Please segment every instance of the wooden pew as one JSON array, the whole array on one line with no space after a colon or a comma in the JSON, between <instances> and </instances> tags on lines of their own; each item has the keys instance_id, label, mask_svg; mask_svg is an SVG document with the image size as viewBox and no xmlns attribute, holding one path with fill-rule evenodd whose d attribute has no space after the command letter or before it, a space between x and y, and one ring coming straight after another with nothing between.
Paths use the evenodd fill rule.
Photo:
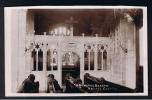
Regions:
<instances>
[{"instance_id":1,"label":"wooden pew","mask_svg":"<svg viewBox=\"0 0 152 100\"><path fill-rule=\"evenodd\" d=\"M110 82L106 80L103 78L99 78L89 75L91 74L86 73L84 76L84 83L87 88L86 91L93 93L130 93L134 92L134 90L124 86Z\"/></svg>"}]
</instances>

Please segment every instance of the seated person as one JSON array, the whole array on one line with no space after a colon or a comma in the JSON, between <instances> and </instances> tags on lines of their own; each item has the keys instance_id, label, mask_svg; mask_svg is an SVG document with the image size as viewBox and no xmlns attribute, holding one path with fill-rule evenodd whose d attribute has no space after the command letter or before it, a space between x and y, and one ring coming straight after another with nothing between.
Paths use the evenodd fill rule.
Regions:
<instances>
[{"instance_id":1,"label":"seated person","mask_svg":"<svg viewBox=\"0 0 152 100\"><path fill-rule=\"evenodd\" d=\"M35 75L34 74L30 74L27 79L24 80L21 87L20 88L17 92L20 93L38 93L39 91L39 82L34 82L35 78Z\"/></svg>"},{"instance_id":2,"label":"seated person","mask_svg":"<svg viewBox=\"0 0 152 100\"><path fill-rule=\"evenodd\" d=\"M58 83L58 82L55 78L54 80L54 75L53 74L49 74L48 77L48 84L47 82L48 86L47 89L47 93L61 93L62 91L62 90L59 84Z\"/></svg>"},{"instance_id":3,"label":"seated person","mask_svg":"<svg viewBox=\"0 0 152 100\"><path fill-rule=\"evenodd\" d=\"M81 90L81 89L79 86L78 88L76 84L82 84L82 80L80 78L76 78L76 79L72 77L70 73L66 74L65 80L66 88L64 92L67 93L81 93L85 91Z\"/></svg>"}]
</instances>

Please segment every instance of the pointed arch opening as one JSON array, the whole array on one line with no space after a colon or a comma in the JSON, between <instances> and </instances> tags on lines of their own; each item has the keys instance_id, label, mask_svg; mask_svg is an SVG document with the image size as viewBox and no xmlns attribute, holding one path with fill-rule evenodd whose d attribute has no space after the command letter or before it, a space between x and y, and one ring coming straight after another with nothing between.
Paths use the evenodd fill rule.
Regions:
<instances>
[{"instance_id":1,"label":"pointed arch opening","mask_svg":"<svg viewBox=\"0 0 152 100\"><path fill-rule=\"evenodd\" d=\"M103 70L107 70L107 52L108 51L104 50L103 55Z\"/></svg>"},{"instance_id":2,"label":"pointed arch opening","mask_svg":"<svg viewBox=\"0 0 152 100\"><path fill-rule=\"evenodd\" d=\"M43 51L40 49L38 52L38 71L42 71L43 69Z\"/></svg>"},{"instance_id":3,"label":"pointed arch opening","mask_svg":"<svg viewBox=\"0 0 152 100\"><path fill-rule=\"evenodd\" d=\"M32 51L32 56L31 54L32 58L32 71L36 71L36 67L37 59L37 53L35 49Z\"/></svg>"}]
</instances>

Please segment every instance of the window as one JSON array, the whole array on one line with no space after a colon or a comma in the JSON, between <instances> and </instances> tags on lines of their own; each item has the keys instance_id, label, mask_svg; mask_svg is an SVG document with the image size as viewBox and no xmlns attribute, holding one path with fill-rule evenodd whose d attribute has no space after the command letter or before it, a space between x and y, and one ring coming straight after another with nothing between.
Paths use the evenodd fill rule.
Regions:
<instances>
[{"instance_id":1,"label":"window","mask_svg":"<svg viewBox=\"0 0 152 100\"><path fill-rule=\"evenodd\" d=\"M106 48L102 45L98 45L98 52L97 57L98 55L97 59L98 65L98 70L107 70L107 53Z\"/></svg>"},{"instance_id":2,"label":"window","mask_svg":"<svg viewBox=\"0 0 152 100\"><path fill-rule=\"evenodd\" d=\"M94 54L93 50L91 50L90 55L90 70L94 70Z\"/></svg>"},{"instance_id":3,"label":"window","mask_svg":"<svg viewBox=\"0 0 152 100\"><path fill-rule=\"evenodd\" d=\"M107 70L107 52L108 51L104 50L103 55L103 70Z\"/></svg>"},{"instance_id":4,"label":"window","mask_svg":"<svg viewBox=\"0 0 152 100\"><path fill-rule=\"evenodd\" d=\"M37 54L35 50L33 50L32 53L32 55L33 67L32 71L36 71L36 66L37 58Z\"/></svg>"},{"instance_id":5,"label":"window","mask_svg":"<svg viewBox=\"0 0 152 100\"><path fill-rule=\"evenodd\" d=\"M43 51L40 49L38 52L35 50L32 51L32 57L33 63L33 67L32 71L42 71L43 69Z\"/></svg>"},{"instance_id":6,"label":"window","mask_svg":"<svg viewBox=\"0 0 152 100\"><path fill-rule=\"evenodd\" d=\"M40 49L38 53L38 71L42 71L43 69L43 53L41 49Z\"/></svg>"},{"instance_id":7,"label":"window","mask_svg":"<svg viewBox=\"0 0 152 100\"><path fill-rule=\"evenodd\" d=\"M100 51L98 51L98 56L97 54L98 58L98 70L102 70L102 52Z\"/></svg>"},{"instance_id":8,"label":"window","mask_svg":"<svg viewBox=\"0 0 152 100\"><path fill-rule=\"evenodd\" d=\"M94 70L94 53L93 49L95 46L91 44L87 45L85 43L84 48L85 48L84 57L84 70Z\"/></svg>"},{"instance_id":9,"label":"window","mask_svg":"<svg viewBox=\"0 0 152 100\"><path fill-rule=\"evenodd\" d=\"M57 51L55 49L54 51L48 50L47 53L47 71L56 70L57 70L57 64L58 66L57 61L57 56L58 58L57 53Z\"/></svg>"},{"instance_id":10,"label":"window","mask_svg":"<svg viewBox=\"0 0 152 100\"><path fill-rule=\"evenodd\" d=\"M57 64L58 66L57 62L58 57L57 59L58 56L56 55L58 55L56 50L54 50L53 53L53 59L52 57L53 61L53 70L57 70Z\"/></svg>"},{"instance_id":11,"label":"window","mask_svg":"<svg viewBox=\"0 0 152 100\"><path fill-rule=\"evenodd\" d=\"M51 53L49 49L47 52L47 70L51 70Z\"/></svg>"},{"instance_id":12,"label":"window","mask_svg":"<svg viewBox=\"0 0 152 100\"><path fill-rule=\"evenodd\" d=\"M84 53L84 70L88 70L89 68L88 69L89 65L88 67L89 58L88 60L89 54L90 53L86 50Z\"/></svg>"}]
</instances>

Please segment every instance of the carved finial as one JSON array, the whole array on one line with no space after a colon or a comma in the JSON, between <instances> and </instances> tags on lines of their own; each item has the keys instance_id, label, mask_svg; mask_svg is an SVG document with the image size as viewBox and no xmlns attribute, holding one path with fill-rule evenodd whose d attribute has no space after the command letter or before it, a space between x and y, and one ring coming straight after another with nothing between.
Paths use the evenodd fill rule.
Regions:
<instances>
[{"instance_id":1,"label":"carved finial","mask_svg":"<svg viewBox=\"0 0 152 100\"><path fill-rule=\"evenodd\" d=\"M46 35L46 32L44 32L44 35Z\"/></svg>"},{"instance_id":2,"label":"carved finial","mask_svg":"<svg viewBox=\"0 0 152 100\"><path fill-rule=\"evenodd\" d=\"M82 34L83 38L85 34L83 32Z\"/></svg>"},{"instance_id":3,"label":"carved finial","mask_svg":"<svg viewBox=\"0 0 152 100\"><path fill-rule=\"evenodd\" d=\"M97 38L98 36L98 34L94 34L96 35Z\"/></svg>"}]
</instances>

